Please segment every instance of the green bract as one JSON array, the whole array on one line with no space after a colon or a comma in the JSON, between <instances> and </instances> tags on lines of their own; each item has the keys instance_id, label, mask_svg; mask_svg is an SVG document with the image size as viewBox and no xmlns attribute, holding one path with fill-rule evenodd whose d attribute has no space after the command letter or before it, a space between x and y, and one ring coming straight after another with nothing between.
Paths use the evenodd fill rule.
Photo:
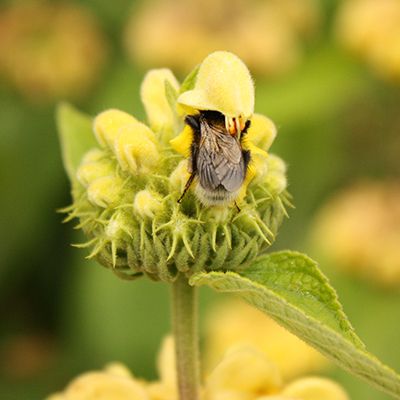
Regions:
<instances>
[{"instance_id":1,"label":"green bract","mask_svg":"<svg viewBox=\"0 0 400 400\"><path fill-rule=\"evenodd\" d=\"M251 116L252 124L242 145L252 153L245 181L236 202L223 207L202 205L190 189L180 205L178 202L189 176L188 165L192 132L184 123L185 114L178 98L190 99L190 93L201 91L211 99L216 96L209 86L210 78L203 87L198 83L194 72L182 86L184 92L179 95L179 85L170 70L163 69L150 71L142 84L141 95L148 118L149 127L123 111L107 109L92 120L66 105L59 107L58 122L63 145L64 161L72 183L73 204L68 209L69 219L76 218L88 238L88 242L77 246L90 248L89 258L94 257L123 278L133 278L144 273L155 280L173 281L179 271L191 276L194 272L216 270L234 270L253 259L268 248L273 241L289 204L286 188L285 165L281 158L266 153L276 134L275 126L268 118L256 114ZM198 70L198 76L204 77L204 67L208 75L215 69L218 76L222 73L215 60L226 59L224 66L231 75L230 67L239 68L243 76L244 83L237 80L238 92L243 98L236 105L244 104L244 115L252 108L253 85L246 67L236 56L225 52L216 52L208 57ZM225 86L229 97L235 90L235 82L230 86L224 84L217 88L219 100Z\"/></svg>"}]
</instances>

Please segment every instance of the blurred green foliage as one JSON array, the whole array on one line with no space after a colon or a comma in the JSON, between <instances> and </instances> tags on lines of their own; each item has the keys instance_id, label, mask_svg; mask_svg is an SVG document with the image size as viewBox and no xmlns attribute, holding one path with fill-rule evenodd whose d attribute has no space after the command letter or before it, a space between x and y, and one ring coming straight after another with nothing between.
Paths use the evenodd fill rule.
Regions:
<instances>
[{"instance_id":1,"label":"blurred green foliage","mask_svg":"<svg viewBox=\"0 0 400 400\"><path fill-rule=\"evenodd\" d=\"M55 104L33 104L14 91L4 78L0 83L0 216L2 231L0 245L0 397L6 399L40 399L50 392L60 389L75 375L91 368L100 368L109 361L118 360L127 364L138 376L155 377L155 358L161 339L169 330L168 287L143 280L123 282L106 270L84 259L84 251L71 248L69 244L79 240L71 225L61 225L62 216L55 210L69 204L69 185L62 167L54 116ZM399 176L399 117L400 89L378 80L362 65L347 55L332 42L331 19L334 14L336 1L321 1L325 14L325 22L320 37L308 46L304 60L298 68L285 76L272 80L256 76L256 109L272 118L279 128L279 134L271 150L287 161L290 190L296 206L278 237L276 247L307 251L307 234L314 212L334 190L361 177ZM87 7L98 19L111 44L110 60L98 84L87 98L78 101L76 105L86 112L94 114L111 107L127 111L141 119L144 115L139 96L139 86L145 71L128 61L121 44L121 35L128 13L139 5L129 0L82 0L76 2ZM397 345L400 335L400 292L386 292L339 274L334 269L322 264L337 290L351 321L370 350L391 366L400 371L400 350ZM377 392L344 372L334 371L333 375L343 382L353 399L386 400L387 396ZM209 291L202 293L202 314L216 296ZM37 336L47 345L46 352L35 346ZM27 363L31 368L21 365L21 350ZM21 346L21 336L28 347Z\"/></svg>"}]
</instances>

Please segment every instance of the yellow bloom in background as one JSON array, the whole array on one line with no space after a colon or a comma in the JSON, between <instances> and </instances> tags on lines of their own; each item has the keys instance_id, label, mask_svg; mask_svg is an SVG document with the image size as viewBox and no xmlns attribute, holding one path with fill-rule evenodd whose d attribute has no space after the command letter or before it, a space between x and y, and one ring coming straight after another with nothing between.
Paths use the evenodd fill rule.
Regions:
<instances>
[{"instance_id":1,"label":"yellow bloom in background","mask_svg":"<svg viewBox=\"0 0 400 400\"><path fill-rule=\"evenodd\" d=\"M205 370L211 370L228 348L237 345L250 345L262 353L276 365L285 380L324 369L329 365L327 360L318 352L280 326L260 311L239 300L233 299L216 305L212 312L208 316L205 333Z\"/></svg>"},{"instance_id":2,"label":"yellow bloom in background","mask_svg":"<svg viewBox=\"0 0 400 400\"><path fill-rule=\"evenodd\" d=\"M343 2L339 10L336 25L337 37L342 44L365 61L380 75L384 78L389 80L400 81L400 2L397 0L349 0Z\"/></svg>"},{"instance_id":3,"label":"yellow bloom in background","mask_svg":"<svg viewBox=\"0 0 400 400\"><path fill-rule=\"evenodd\" d=\"M301 378L286 384L282 378L278 367L273 363L261 352L250 346L237 346L228 350L220 362L211 373L207 375L202 386L201 399L206 400L350 400L341 386L328 379L316 377ZM103 371L86 373L76 378L68 385L64 391L50 396L46 400L165 400L178 400L175 367L175 351L172 337L167 337L164 341L158 359L158 366L159 380L150 382L137 378L128 371L123 365L115 363L110 365Z\"/></svg>"},{"instance_id":4,"label":"yellow bloom in background","mask_svg":"<svg viewBox=\"0 0 400 400\"><path fill-rule=\"evenodd\" d=\"M47 398L47 400L151 400L148 396L143 382L134 378L124 365L117 363L108 365L103 371L95 371L84 373L73 380L66 388L63 392L54 394Z\"/></svg>"},{"instance_id":5,"label":"yellow bloom in background","mask_svg":"<svg viewBox=\"0 0 400 400\"><path fill-rule=\"evenodd\" d=\"M22 4L16 3L5 8L0 13L0 73L11 85L15 87L25 96L34 101L49 101L62 98L76 98L84 96L97 80L106 58L106 42L93 15L81 7L65 2L59 4L48 2L33 2Z\"/></svg>"},{"instance_id":6,"label":"yellow bloom in background","mask_svg":"<svg viewBox=\"0 0 400 400\"><path fill-rule=\"evenodd\" d=\"M324 205L316 217L312 232L312 242L315 250L321 252L332 261L332 265L374 283L388 287L400 287L400 254L399 250L400 238L400 181L388 181L386 182L366 182L357 184L337 194Z\"/></svg>"},{"instance_id":7,"label":"yellow bloom in background","mask_svg":"<svg viewBox=\"0 0 400 400\"><path fill-rule=\"evenodd\" d=\"M141 9L135 11L128 22L124 37L125 47L134 62L145 66L160 66L167 65L179 71L187 72L210 52L224 48L235 53L257 74L272 76L283 73L297 65L302 56L302 42L305 38L315 34L321 18L318 0L268 0L263 2L240 0L177 0L160 0L156 2L145 3Z\"/></svg>"}]
</instances>

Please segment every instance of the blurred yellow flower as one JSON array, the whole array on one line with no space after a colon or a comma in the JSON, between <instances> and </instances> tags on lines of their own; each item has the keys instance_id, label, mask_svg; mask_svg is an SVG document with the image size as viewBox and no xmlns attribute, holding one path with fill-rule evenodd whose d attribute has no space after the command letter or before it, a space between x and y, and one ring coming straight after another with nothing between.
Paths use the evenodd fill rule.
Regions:
<instances>
[{"instance_id":1,"label":"blurred yellow flower","mask_svg":"<svg viewBox=\"0 0 400 400\"><path fill-rule=\"evenodd\" d=\"M385 286L400 287L400 254L399 250L400 238L400 181L388 181L386 182L366 182L357 184L337 194L324 206L318 214L312 232L312 243L316 250L325 254L332 262L335 267L342 268L355 275Z\"/></svg>"},{"instance_id":2,"label":"blurred yellow flower","mask_svg":"<svg viewBox=\"0 0 400 400\"><path fill-rule=\"evenodd\" d=\"M150 400L147 394L144 383L134 378L124 365L117 363L108 365L103 371L96 371L84 373L73 380L63 392L54 394L48 397L47 400L138 400Z\"/></svg>"},{"instance_id":3,"label":"blurred yellow flower","mask_svg":"<svg viewBox=\"0 0 400 400\"><path fill-rule=\"evenodd\" d=\"M301 378L288 384L284 384L277 366L270 361L259 351L249 346L239 346L230 349L215 368L205 379L201 395L201 400L350 400L345 391L336 383L328 379L316 377ZM86 373L73 380L64 391L50 396L46 400L178 400L175 367L175 352L173 338L169 337L164 340L158 361L159 381L148 382L135 378L125 367L119 364L112 364L103 371Z\"/></svg>"},{"instance_id":4,"label":"blurred yellow flower","mask_svg":"<svg viewBox=\"0 0 400 400\"><path fill-rule=\"evenodd\" d=\"M126 27L124 38L125 46L133 61L146 66L158 66L167 65L179 71L187 72L209 53L216 50L225 49L236 53L256 74L269 75L276 75L291 69L297 64L302 54L301 40L315 32L320 20L320 9L319 2L315 0L269 0L261 2L253 0L160 0L156 2L146 3L138 12L136 8Z\"/></svg>"},{"instance_id":5,"label":"blurred yellow flower","mask_svg":"<svg viewBox=\"0 0 400 400\"><path fill-rule=\"evenodd\" d=\"M234 298L217 305L209 315L206 323L205 356L205 370L211 370L228 348L239 344L252 346L261 352L276 365L285 380L323 369L328 366L328 362L322 355L273 321L260 311Z\"/></svg>"},{"instance_id":6,"label":"blurred yellow flower","mask_svg":"<svg viewBox=\"0 0 400 400\"><path fill-rule=\"evenodd\" d=\"M400 2L397 0L348 0L343 2L339 10L336 25L336 30L339 40L351 51L366 61L378 74L387 79L400 81Z\"/></svg>"},{"instance_id":7,"label":"blurred yellow flower","mask_svg":"<svg viewBox=\"0 0 400 400\"><path fill-rule=\"evenodd\" d=\"M60 4L43 1L45 2L30 2L23 4L16 3L5 8L0 13L0 74L27 97L33 101L49 101L61 98L76 98L85 95L98 78L99 73L105 62L106 50L105 38L100 31L93 15L81 7L65 2Z\"/></svg>"}]
</instances>

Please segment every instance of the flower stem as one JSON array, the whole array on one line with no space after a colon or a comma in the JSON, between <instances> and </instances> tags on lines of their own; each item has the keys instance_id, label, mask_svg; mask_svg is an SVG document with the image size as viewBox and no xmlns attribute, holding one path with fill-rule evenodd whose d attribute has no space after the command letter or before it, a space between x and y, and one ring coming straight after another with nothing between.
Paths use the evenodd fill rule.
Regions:
<instances>
[{"instance_id":1,"label":"flower stem","mask_svg":"<svg viewBox=\"0 0 400 400\"><path fill-rule=\"evenodd\" d=\"M199 382L200 378L199 353L199 344L197 320L197 289L189 285L187 278L183 274L179 274L172 286L172 315L173 331L175 340L176 356L176 364L178 381L179 397L180 400L199 400Z\"/></svg>"}]
</instances>

